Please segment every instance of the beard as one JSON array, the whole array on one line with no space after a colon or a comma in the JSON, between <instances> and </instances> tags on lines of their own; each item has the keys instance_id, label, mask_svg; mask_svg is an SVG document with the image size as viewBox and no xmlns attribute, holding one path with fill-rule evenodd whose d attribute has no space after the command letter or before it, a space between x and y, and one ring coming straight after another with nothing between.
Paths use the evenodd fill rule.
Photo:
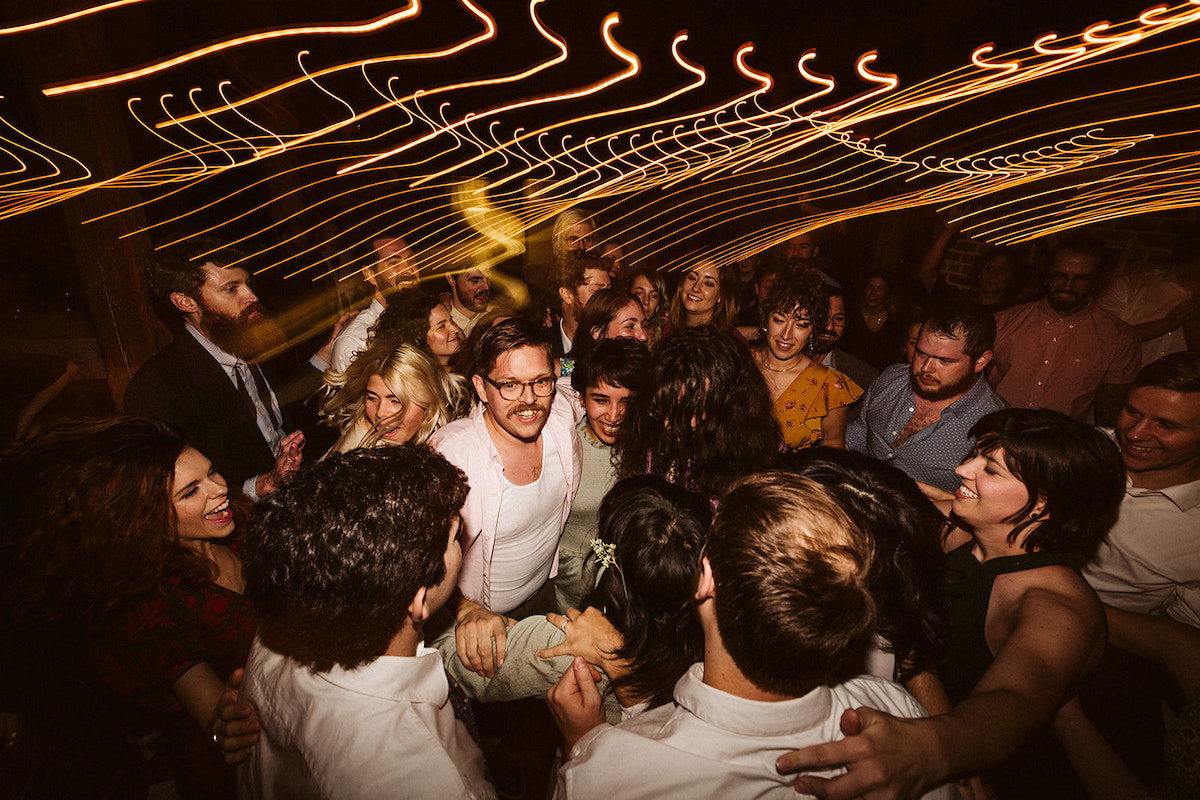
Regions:
<instances>
[{"instance_id":1,"label":"beard","mask_svg":"<svg viewBox=\"0 0 1200 800\"><path fill-rule=\"evenodd\" d=\"M490 289L477 292L473 295L468 295L455 287L455 293L460 304L466 309L474 313L479 313L486 310L490 297Z\"/></svg>"},{"instance_id":2,"label":"beard","mask_svg":"<svg viewBox=\"0 0 1200 800\"><path fill-rule=\"evenodd\" d=\"M836 346L838 339L835 335L821 334L810 339L809 347L811 355L821 356L831 352Z\"/></svg>"},{"instance_id":3,"label":"beard","mask_svg":"<svg viewBox=\"0 0 1200 800\"><path fill-rule=\"evenodd\" d=\"M202 314L201 321L206 336L221 349L246 361L254 361L276 354L286 346L286 337L281 328L262 310L257 302L236 315L231 315L199 303Z\"/></svg>"},{"instance_id":4,"label":"beard","mask_svg":"<svg viewBox=\"0 0 1200 800\"><path fill-rule=\"evenodd\" d=\"M918 375L910 373L910 383L915 395L927 401L936 402L963 394L973 386L978 376L971 371L961 379L953 383L943 383L931 389L922 385L918 379Z\"/></svg>"}]
</instances>

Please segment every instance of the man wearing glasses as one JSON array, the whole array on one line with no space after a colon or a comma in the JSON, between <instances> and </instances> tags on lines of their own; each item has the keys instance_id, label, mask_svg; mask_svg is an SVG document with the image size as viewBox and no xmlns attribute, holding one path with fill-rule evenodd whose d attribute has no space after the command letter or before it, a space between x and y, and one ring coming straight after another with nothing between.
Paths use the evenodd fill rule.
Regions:
<instances>
[{"instance_id":1,"label":"man wearing glasses","mask_svg":"<svg viewBox=\"0 0 1200 800\"><path fill-rule=\"evenodd\" d=\"M524 616L555 609L552 578L557 569L559 540L580 481L581 451L575 428L584 411L574 397L560 396L550 346L540 329L527 321L514 319L499 323L482 336L478 346L477 373L471 377L480 402L469 417L449 424L436 433L438 451L467 474L470 491L463 509L459 536L464 555L457 591L446 607L454 618L444 620L446 629L453 623L453 647L465 667L489 679L504 659L507 628ZM450 645L449 630L439 646L445 656Z\"/></svg>"}]
</instances>

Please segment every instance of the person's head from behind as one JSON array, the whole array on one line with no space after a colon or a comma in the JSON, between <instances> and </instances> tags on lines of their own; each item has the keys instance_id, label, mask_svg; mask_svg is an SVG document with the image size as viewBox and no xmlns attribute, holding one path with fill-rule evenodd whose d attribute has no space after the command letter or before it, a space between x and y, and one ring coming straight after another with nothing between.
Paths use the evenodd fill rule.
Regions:
<instances>
[{"instance_id":1,"label":"person's head from behind","mask_svg":"<svg viewBox=\"0 0 1200 800\"><path fill-rule=\"evenodd\" d=\"M650 472L662 476L674 475L678 482L706 495L719 496L734 479L763 467L777 451L782 436L771 412L769 392L744 343L733 335L707 326L680 330L664 340L653 353L642 391L633 398L618 445L622 477Z\"/></svg>"},{"instance_id":2,"label":"person's head from behind","mask_svg":"<svg viewBox=\"0 0 1200 800\"><path fill-rule=\"evenodd\" d=\"M583 357L577 361L571 376L572 386L579 395L584 406L588 428L597 441L609 445L614 444L626 415L631 398L640 390L650 359L650 354L644 343L636 339L621 338L601 340Z\"/></svg>"},{"instance_id":3,"label":"person's head from behind","mask_svg":"<svg viewBox=\"0 0 1200 800\"><path fill-rule=\"evenodd\" d=\"M656 476L639 476L620 481L606 494L599 511L599 541L612 546L612 554L599 559L602 566L592 604L602 608L625 642L618 655L633 662L633 672L619 681L630 687L635 695L649 697L651 708L670 701L675 681L694 663L702 658L702 635L693 613L695 579L712 513L709 503L699 496Z\"/></svg>"},{"instance_id":4,"label":"person's head from behind","mask_svg":"<svg viewBox=\"0 0 1200 800\"><path fill-rule=\"evenodd\" d=\"M465 393L458 379L447 374L426 351L411 344L394 345L389 341L377 341L357 356L342 376L338 376L334 391L323 404L323 411L341 430L360 422L370 427L370 433L361 445L370 447L378 443L399 444L410 442L421 444L427 441L432 432L454 418L464 402Z\"/></svg>"},{"instance_id":5,"label":"person's head from behind","mask_svg":"<svg viewBox=\"0 0 1200 800\"><path fill-rule=\"evenodd\" d=\"M461 348L465 337L450 315L449 309L436 298L418 290L413 289L401 292L390 299L388 305L371 330L371 341L387 341L394 345L411 344L423 349L445 367Z\"/></svg>"},{"instance_id":6,"label":"person's head from behind","mask_svg":"<svg viewBox=\"0 0 1200 800\"><path fill-rule=\"evenodd\" d=\"M320 672L339 666L350 670L383 655L400 632L416 629L449 598L455 585L462 555L456 538L460 511L468 489L465 475L434 450L414 444L395 447L356 450L304 466L262 505L246 537L244 568L247 596L254 604L260 620L259 635L266 646Z\"/></svg>"},{"instance_id":7,"label":"person's head from behind","mask_svg":"<svg viewBox=\"0 0 1200 800\"><path fill-rule=\"evenodd\" d=\"M783 471L769 471L743 478L730 489L715 514L705 548L697 594L705 637L716 634L740 672L761 691L782 697L799 697L817 686L833 686L853 676L860 669L875 628L877 611L867 579L874 552L869 538L854 524L827 489L808 479Z\"/></svg>"},{"instance_id":8,"label":"person's head from behind","mask_svg":"<svg viewBox=\"0 0 1200 800\"><path fill-rule=\"evenodd\" d=\"M910 383L915 394L926 400L941 401L962 395L973 387L992 358L996 329L993 313L962 307L944 307L934 311L921 327L910 364Z\"/></svg>"},{"instance_id":9,"label":"person's head from behind","mask_svg":"<svg viewBox=\"0 0 1200 800\"><path fill-rule=\"evenodd\" d=\"M163 423L134 416L79 420L44 430L0 459L7 510L2 539L7 556L1 559L14 570L14 579L7 582L14 616L54 617L63 615L100 616L129 598L153 588L165 576L181 579L185 585L198 586L212 579L211 563L200 554L201 543L227 538L245 519L246 503L229 497L227 487L208 459Z\"/></svg>"},{"instance_id":10,"label":"person's head from behind","mask_svg":"<svg viewBox=\"0 0 1200 800\"><path fill-rule=\"evenodd\" d=\"M577 322L594 294L603 289L609 288L611 284L611 262L593 251L585 250L570 250L556 262L551 275L551 283L558 293L561 306L561 312L564 319Z\"/></svg>"},{"instance_id":11,"label":"person's head from behind","mask_svg":"<svg viewBox=\"0 0 1200 800\"><path fill-rule=\"evenodd\" d=\"M973 451L956 471L963 480L951 508L954 517L968 528L1002 527L1008 530L1007 543L1019 545L1026 553L1038 551L1073 555L1079 564L1086 563L1114 523L1124 493L1125 475L1117 448L1105 434L1062 413L1047 410L1005 409L984 416L972 428L969 435L976 440Z\"/></svg>"},{"instance_id":12,"label":"person's head from behind","mask_svg":"<svg viewBox=\"0 0 1200 800\"><path fill-rule=\"evenodd\" d=\"M825 487L844 511L873 542L875 554L866 579L879 611L878 632L909 674L937 666L949 636L940 599L944 558L940 540L946 523L942 515L912 479L894 467L863 454L823 447L796 451L782 457L780 465Z\"/></svg>"}]
</instances>

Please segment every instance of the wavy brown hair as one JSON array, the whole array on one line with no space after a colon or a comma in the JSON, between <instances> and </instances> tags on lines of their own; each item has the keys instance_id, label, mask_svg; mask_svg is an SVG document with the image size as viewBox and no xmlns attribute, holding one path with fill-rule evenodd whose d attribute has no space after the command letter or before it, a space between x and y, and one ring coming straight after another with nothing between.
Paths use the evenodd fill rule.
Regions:
<instances>
[{"instance_id":1,"label":"wavy brown hair","mask_svg":"<svg viewBox=\"0 0 1200 800\"><path fill-rule=\"evenodd\" d=\"M203 585L215 576L214 564L178 541L172 493L176 460L187 445L184 439L163 423L142 418L120 416L76 421L52 428L0 457L0 477L7 511L0 529L0 599L14 623L69 618L99 620L133 598L163 588L163 579L174 578L189 586ZM245 522L247 505L230 495L238 525Z\"/></svg>"}]
</instances>

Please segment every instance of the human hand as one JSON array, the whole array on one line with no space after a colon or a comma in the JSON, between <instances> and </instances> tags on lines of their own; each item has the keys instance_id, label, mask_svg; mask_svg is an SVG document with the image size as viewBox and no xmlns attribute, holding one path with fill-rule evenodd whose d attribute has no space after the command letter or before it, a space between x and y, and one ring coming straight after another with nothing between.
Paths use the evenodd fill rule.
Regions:
<instances>
[{"instance_id":1,"label":"human hand","mask_svg":"<svg viewBox=\"0 0 1200 800\"><path fill-rule=\"evenodd\" d=\"M321 348L316 352L315 356L327 364L332 363L332 351L333 343L348 323L358 315L359 311L351 311L339 318L334 324L328 338Z\"/></svg>"},{"instance_id":2,"label":"human hand","mask_svg":"<svg viewBox=\"0 0 1200 800\"><path fill-rule=\"evenodd\" d=\"M592 728L605 723L605 716L601 697L596 684L601 678L600 673L581 657L576 657L560 679L547 693L547 701L564 739L564 750L568 758L575 744Z\"/></svg>"},{"instance_id":3,"label":"human hand","mask_svg":"<svg viewBox=\"0 0 1200 800\"><path fill-rule=\"evenodd\" d=\"M302 453L305 441L304 434L300 431L296 431L282 438L279 446L272 471L258 476L255 485L255 491L259 498L263 498L277 490L284 481L299 468L302 460Z\"/></svg>"},{"instance_id":4,"label":"human hand","mask_svg":"<svg viewBox=\"0 0 1200 800\"><path fill-rule=\"evenodd\" d=\"M480 605L464 598L461 602L456 616L455 635L457 654L463 664L482 677L491 678L504 661L507 630L516 621L495 613ZM493 661L493 640L495 647L495 658Z\"/></svg>"},{"instance_id":5,"label":"human hand","mask_svg":"<svg viewBox=\"0 0 1200 800\"><path fill-rule=\"evenodd\" d=\"M591 664L600 665L614 677L607 667L616 660L615 656L624 643L621 635L598 609L590 607L581 612L571 607L565 615L550 613L546 615L547 620L564 631L566 639L556 646L537 651L538 658L552 658L565 655L580 656Z\"/></svg>"},{"instance_id":6,"label":"human hand","mask_svg":"<svg viewBox=\"0 0 1200 800\"><path fill-rule=\"evenodd\" d=\"M936 765L941 761L936 739L926 720L903 720L873 709L862 707L843 712L839 725L846 738L836 742L810 746L784 755L777 759L777 769L781 774L845 766L847 773L830 778L802 775L796 779L795 789L802 794L810 794L826 800L903 800L920 797L924 792L945 780Z\"/></svg>"},{"instance_id":7,"label":"human hand","mask_svg":"<svg viewBox=\"0 0 1200 800\"><path fill-rule=\"evenodd\" d=\"M23 735L23 731L19 716L16 713L0 711L0 741L5 749L11 749L18 745Z\"/></svg>"},{"instance_id":8,"label":"human hand","mask_svg":"<svg viewBox=\"0 0 1200 800\"><path fill-rule=\"evenodd\" d=\"M224 752L225 763L232 765L239 764L249 757L254 746L258 742L261 725L251 704L238 702L240 686L244 675L244 669L237 669L230 676L221 695L214 713L214 718L211 726L217 746Z\"/></svg>"}]
</instances>

